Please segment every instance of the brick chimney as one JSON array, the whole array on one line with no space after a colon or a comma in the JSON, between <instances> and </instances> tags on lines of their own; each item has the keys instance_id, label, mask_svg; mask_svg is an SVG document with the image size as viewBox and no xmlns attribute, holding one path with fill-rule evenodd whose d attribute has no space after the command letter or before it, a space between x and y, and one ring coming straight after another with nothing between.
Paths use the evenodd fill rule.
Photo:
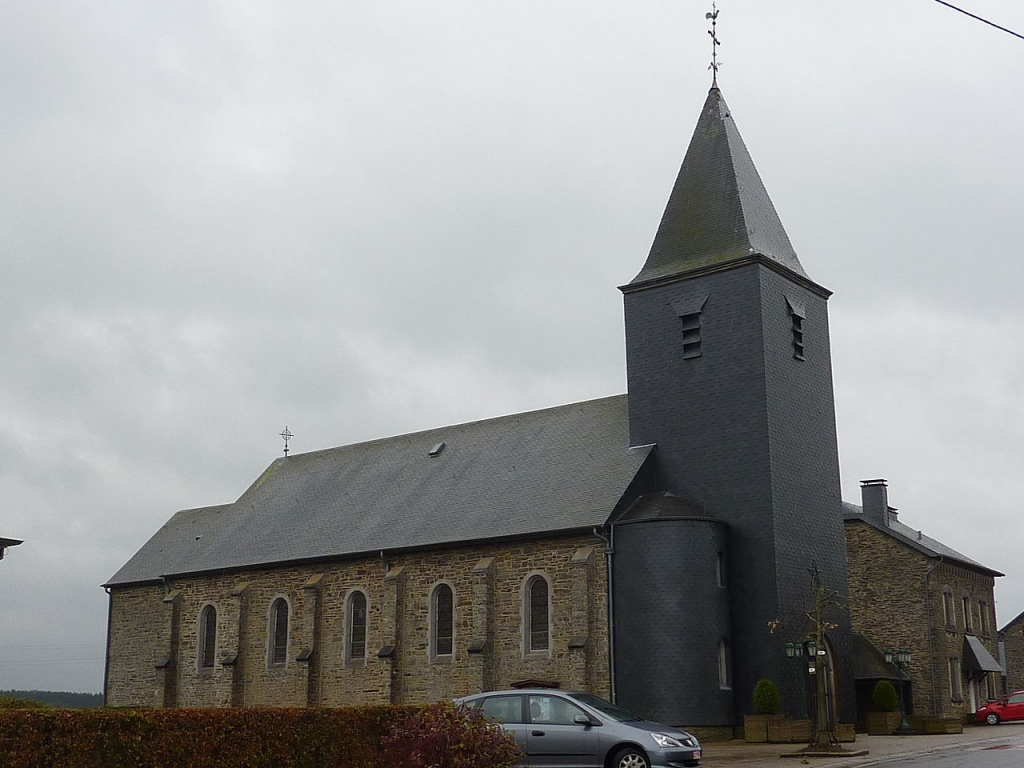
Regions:
<instances>
[{"instance_id":1,"label":"brick chimney","mask_svg":"<svg viewBox=\"0 0 1024 768\"><path fill-rule=\"evenodd\" d=\"M861 480L862 506L865 519L878 525L889 527L890 511L887 496L887 481L883 479Z\"/></svg>"}]
</instances>

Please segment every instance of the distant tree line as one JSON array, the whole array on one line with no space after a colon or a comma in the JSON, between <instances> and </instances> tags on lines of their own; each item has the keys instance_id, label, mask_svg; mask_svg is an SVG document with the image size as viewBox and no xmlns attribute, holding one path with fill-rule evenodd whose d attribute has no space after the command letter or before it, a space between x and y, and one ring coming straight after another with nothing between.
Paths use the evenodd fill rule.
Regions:
<instances>
[{"instance_id":1,"label":"distant tree line","mask_svg":"<svg viewBox=\"0 0 1024 768\"><path fill-rule=\"evenodd\" d=\"M103 705L103 694L30 690L0 690L0 699L24 700L37 702L58 708L72 708L76 709L100 707Z\"/></svg>"}]
</instances>

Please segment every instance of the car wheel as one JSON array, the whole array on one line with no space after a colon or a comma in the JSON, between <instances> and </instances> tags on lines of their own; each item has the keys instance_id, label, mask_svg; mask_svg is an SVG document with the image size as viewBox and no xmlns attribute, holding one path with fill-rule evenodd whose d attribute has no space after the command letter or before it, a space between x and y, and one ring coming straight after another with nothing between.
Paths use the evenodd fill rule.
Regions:
<instances>
[{"instance_id":1,"label":"car wheel","mask_svg":"<svg viewBox=\"0 0 1024 768\"><path fill-rule=\"evenodd\" d=\"M650 763L645 753L639 747L627 747L617 752L611 764L613 768L650 768Z\"/></svg>"},{"instance_id":2,"label":"car wheel","mask_svg":"<svg viewBox=\"0 0 1024 768\"><path fill-rule=\"evenodd\" d=\"M985 718L985 722L989 725L996 725L1000 723L1000 718L998 714L993 712L987 714Z\"/></svg>"}]
</instances>

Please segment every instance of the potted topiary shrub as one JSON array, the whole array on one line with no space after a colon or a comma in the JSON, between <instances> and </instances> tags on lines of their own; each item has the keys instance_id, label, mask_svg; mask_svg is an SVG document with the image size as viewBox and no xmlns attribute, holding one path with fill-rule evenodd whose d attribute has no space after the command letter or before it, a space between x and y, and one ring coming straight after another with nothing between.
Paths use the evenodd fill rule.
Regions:
<instances>
[{"instance_id":1,"label":"potted topiary shrub","mask_svg":"<svg viewBox=\"0 0 1024 768\"><path fill-rule=\"evenodd\" d=\"M765 742L769 741L770 723L782 719L778 712L781 705L781 698L778 688L773 681L763 678L756 683L753 693L752 699L754 715L744 715L744 737L746 742Z\"/></svg>"},{"instance_id":2,"label":"potted topiary shrub","mask_svg":"<svg viewBox=\"0 0 1024 768\"><path fill-rule=\"evenodd\" d=\"M867 720L867 727L869 735L888 735L896 732L901 722L901 714L899 710L899 698L894 685L889 680L879 680L873 689L872 698L873 711L868 713Z\"/></svg>"}]
</instances>

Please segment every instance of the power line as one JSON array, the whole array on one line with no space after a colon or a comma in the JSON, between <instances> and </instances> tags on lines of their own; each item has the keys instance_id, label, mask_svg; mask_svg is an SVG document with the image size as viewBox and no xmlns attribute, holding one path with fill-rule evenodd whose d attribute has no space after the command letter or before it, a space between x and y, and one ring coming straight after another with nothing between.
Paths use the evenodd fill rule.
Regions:
<instances>
[{"instance_id":1,"label":"power line","mask_svg":"<svg viewBox=\"0 0 1024 768\"><path fill-rule=\"evenodd\" d=\"M1023 40L1024 36L1014 31L999 25L982 17L976 15L943 0L934 0L943 5L966 15L974 19L996 28Z\"/></svg>"},{"instance_id":2,"label":"power line","mask_svg":"<svg viewBox=\"0 0 1024 768\"><path fill-rule=\"evenodd\" d=\"M102 656L97 658L43 658L23 659L18 662L0 662L0 667L55 667L59 665L72 664L103 664Z\"/></svg>"},{"instance_id":3,"label":"power line","mask_svg":"<svg viewBox=\"0 0 1024 768\"><path fill-rule=\"evenodd\" d=\"M106 648L105 644L101 643L91 643L79 644L57 644L53 645L45 644L23 645L0 645L0 654L6 651L31 651L75 648Z\"/></svg>"}]
</instances>

